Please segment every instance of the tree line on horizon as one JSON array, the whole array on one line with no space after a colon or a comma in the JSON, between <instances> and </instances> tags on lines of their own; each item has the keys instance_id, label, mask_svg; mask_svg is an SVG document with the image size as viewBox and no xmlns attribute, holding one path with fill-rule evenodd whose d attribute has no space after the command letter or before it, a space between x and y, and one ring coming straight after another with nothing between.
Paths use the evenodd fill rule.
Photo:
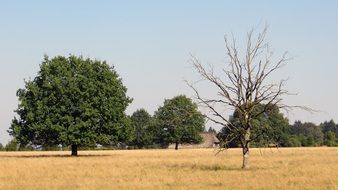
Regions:
<instances>
[{"instance_id":1,"label":"tree line on horizon","mask_svg":"<svg viewBox=\"0 0 338 190\"><path fill-rule=\"evenodd\" d=\"M25 81L25 87L17 91L19 103L16 113L8 132L23 149L28 146L45 148L56 146L69 147L72 156L77 156L79 148L100 146L105 147L125 147L150 148L167 147L169 143L174 143L177 150L178 144L187 143L198 143L203 140L199 134L203 131L206 120L223 127L218 134L221 148L242 147L242 169L249 169L250 146L255 147L260 147L271 144L278 146L335 146L337 142L337 126L333 121L327 122L319 126L309 123L296 122L290 126L287 118L280 112L281 108L288 110L298 108L307 111L315 111L305 106L295 105L288 105L283 102L284 97L291 94L285 87L286 79L275 82L271 80L271 75L284 66L289 59L286 51L278 58L274 58L269 44L266 40L267 26L254 38L254 28L247 33L245 51L238 49L235 37L231 40L224 36L227 61L225 67L216 71L213 66L206 68L199 59L192 55L191 62L194 69L202 79L191 83L186 81L187 85L194 91L196 103L182 94L166 101L152 116L143 109L138 110L130 116L124 112L133 99L126 95L127 90L116 71L104 61L88 59L71 55L67 57L59 56L49 59L46 55L34 80ZM204 81L217 92L211 96L204 96L198 89L197 84ZM198 105L207 109L209 113L203 114L198 111ZM224 110L234 110L230 118L225 117Z\"/></svg>"},{"instance_id":2,"label":"tree line on horizon","mask_svg":"<svg viewBox=\"0 0 338 190\"><path fill-rule=\"evenodd\" d=\"M311 122L296 121L291 125L286 118L283 117L281 113L274 113L269 116L268 120L268 124L261 121L256 123L258 125L265 125L266 130L265 135L260 137L252 143L252 147L267 147L273 145L277 147L314 147L323 146L334 147L338 146L338 124L335 123L334 120L326 121L318 125ZM176 143L175 134L165 134L164 127L159 125L158 117L160 113L157 111L153 116L147 112L144 108L142 108L135 111L132 115L128 116L130 127L130 137L126 138L127 140L118 142L114 144L103 146L84 146L79 148L83 150L96 149L142 149L167 148L170 143ZM196 132L190 133L191 137L180 140L179 143L193 143L195 144L203 142L199 134L202 132L213 133L220 141L220 146L228 146L225 148L236 148L240 147L239 141L234 141L231 143L226 145L224 141L227 137L227 131L224 127L218 131L214 127L205 128L204 125L199 125L200 127L196 128ZM0 143L0 151L22 151L45 150L69 150L69 147L62 147L61 145L35 146L30 145L20 146L15 138L10 141L5 146ZM183 96L177 96L176 99L190 99ZM234 123L235 123L235 114L231 116Z\"/></svg>"},{"instance_id":3,"label":"tree line on horizon","mask_svg":"<svg viewBox=\"0 0 338 190\"><path fill-rule=\"evenodd\" d=\"M46 56L40 67L37 77L31 81L26 81L26 87L17 91L20 103L16 112L20 118L15 117L9 130L9 134L14 137L6 146L0 145L0 150L12 151L17 150L68 150L72 150L72 154L77 154L77 149L112 148L166 148L171 143L175 144L175 148L178 149L178 144L187 143L202 143L200 133L205 131L205 116L199 111L196 103L184 95L179 95L170 99L166 99L161 107L152 115L142 108L137 110L129 116L124 113L126 108L133 99L126 96L127 88L123 86L122 82L115 70L104 62L74 56L64 57L60 56L50 59ZM282 147L317 146L337 146L338 126L333 120L317 125L307 122L296 121L293 125L289 125L288 119L284 117L277 106L272 105L268 106L262 104L253 111L257 113L265 109L263 114L253 119L252 126L253 140L251 144L254 147L264 147L270 144L275 144ZM240 137L228 130L226 125L218 132L212 128L207 131L213 133L220 139L220 146L225 148L240 147ZM240 128L245 118L236 109L229 120L231 125Z\"/></svg>"},{"instance_id":4,"label":"tree line on horizon","mask_svg":"<svg viewBox=\"0 0 338 190\"><path fill-rule=\"evenodd\" d=\"M338 125L333 120L329 120L317 125L311 122L307 122L295 121L292 125L287 123L286 121L284 125L276 125L268 131L267 130L266 134L258 138L252 143L252 147L308 147L316 147L323 146L334 147L338 146ZM227 134L226 128L222 128L219 132L215 133L219 139L224 139ZM238 142L234 141L226 146L229 148L241 147Z\"/></svg>"}]
</instances>

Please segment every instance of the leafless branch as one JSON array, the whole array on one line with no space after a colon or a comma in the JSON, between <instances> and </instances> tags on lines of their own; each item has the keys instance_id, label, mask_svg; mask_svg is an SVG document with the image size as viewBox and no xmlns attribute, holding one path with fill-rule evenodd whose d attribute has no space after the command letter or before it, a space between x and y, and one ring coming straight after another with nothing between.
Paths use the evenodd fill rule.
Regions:
<instances>
[{"instance_id":1,"label":"leafless branch","mask_svg":"<svg viewBox=\"0 0 338 190\"><path fill-rule=\"evenodd\" d=\"M267 26L260 32L254 40L254 30L250 30L247 34L246 48L243 61L240 57L236 41L234 38L230 39L226 36L224 36L225 47L228 66L222 69L223 76L219 77L215 72L213 66L207 71L198 58L192 56L191 61L194 68L200 76L204 79L209 82L218 89L218 98L208 99L202 97L196 87L192 84L187 82L188 86L193 90L199 103L209 109L211 114L206 116L210 121L228 128L232 132L236 132L240 135L242 140L246 144L252 140L250 137L252 126L251 120L268 111L271 106L275 106L279 108L289 109L298 108L308 111L315 111L311 109L303 106L288 106L283 103L283 97L291 94L285 87L286 80L281 80L277 83L269 83L271 74L285 65L289 59L286 51L277 61L273 61L273 52L270 51L270 45L266 42ZM238 129L217 109L215 105L220 105L224 108L230 108L239 112L243 117L242 129ZM254 113L255 107L264 105L263 110L258 113Z\"/></svg>"}]
</instances>

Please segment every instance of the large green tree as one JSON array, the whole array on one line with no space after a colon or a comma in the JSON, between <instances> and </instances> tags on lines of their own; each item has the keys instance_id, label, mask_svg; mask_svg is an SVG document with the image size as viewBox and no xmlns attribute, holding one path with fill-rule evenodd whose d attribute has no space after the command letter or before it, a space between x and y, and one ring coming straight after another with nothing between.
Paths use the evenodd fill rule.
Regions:
<instances>
[{"instance_id":1,"label":"large green tree","mask_svg":"<svg viewBox=\"0 0 338 190\"><path fill-rule=\"evenodd\" d=\"M198 143L202 141L200 134L204 129L205 118L198 110L198 106L189 98L183 95L179 95L171 99L167 99L164 101L164 105L159 108L155 113L154 117L155 117L157 127L159 128L160 136L162 138L162 142L169 143L175 143L175 149L177 150L179 144L184 143Z\"/></svg>"},{"instance_id":2,"label":"large green tree","mask_svg":"<svg viewBox=\"0 0 338 190\"><path fill-rule=\"evenodd\" d=\"M19 99L19 105L16 111L18 117L14 118L11 126L8 132L22 145L29 144L46 146L57 145L62 145L71 146L72 154L76 157L78 146L94 146L98 144L104 145L123 141L126 137L123 131L127 131L128 124L125 109L132 100L126 95L127 89L123 84L122 80L114 69L104 61L88 59L71 55L68 57L58 56L51 59L46 56L40 66L40 70L35 78L32 80L25 81L25 88L17 90L17 95Z\"/></svg>"}]
</instances>

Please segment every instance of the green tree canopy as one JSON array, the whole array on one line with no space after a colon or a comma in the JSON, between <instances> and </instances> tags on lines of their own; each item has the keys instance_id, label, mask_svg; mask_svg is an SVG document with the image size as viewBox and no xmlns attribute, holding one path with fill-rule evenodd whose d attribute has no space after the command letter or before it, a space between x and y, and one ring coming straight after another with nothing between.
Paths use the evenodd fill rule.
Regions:
<instances>
[{"instance_id":1,"label":"green tree canopy","mask_svg":"<svg viewBox=\"0 0 338 190\"><path fill-rule=\"evenodd\" d=\"M323 127L323 132L326 133L330 131L334 132L334 134L337 130L338 132L338 128L334 121L332 119L329 121L325 121L325 122L321 124L322 129Z\"/></svg>"},{"instance_id":2,"label":"green tree canopy","mask_svg":"<svg viewBox=\"0 0 338 190\"><path fill-rule=\"evenodd\" d=\"M178 144L185 143L198 143L202 141L200 134L204 129L205 118L198 110L197 104L193 103L191 99L183 95L179 95L171 99L166 99L163 106L158 109L154 116L156 120L156 123L159 129L160 135L164 143L176 143L175 149L178 150Z\"/></svg>"},{"instance_id":3,"label":"green tree canopy","mask_svg":"<svg viewBox=\"0 0 338 190\"><path fill-rule=\"evenodd\" d=\"M5 149L7 151L17 151L18 149L18 144L16 139L13 139L11 140L6 144Z\"/></svg>"},{"instance_id":4,"label":"green tree canopy","mask_svg":"<svg viewBox=\"0 0 338 190\"><path fill-rule=\"evenodd\" d=\"M147 145L149 145L153 143L153 139L154 137L151 130L151 125L152 117L144 108L136 110L131 116L131 119L133 124L134 130L134 140L133 144L137 146L139 148L141 148Z\"/></svg>"},{"instance_id":5,"label":"green tree canopy","mask_svg":"<svg viewBox=\"0 0 338 190\"><path fill-rule=\"evenodd\" d=\"M294 135L298 136L299 140L301 141L301 145L304 146L319 146L323 144L324 142L324 134L322 130L322 127L314 124L315 123L307 122L303 123L300 121L295 121L295 122L291 127L291 134Z\"/></svg>"},{"instance_id":6,"label":"green tree canopy","mask_svg":"<svg viewBox=\"0 0 338 190\"><path fill-rule=\"evenodd\" d=\"M324 141L325 145L330 146L335 146L337 145L336 140L337 135L338 137L338 125L331 119L330 121L326 121L320 125L324 134Z\"/></svg>"},{"instance_id":7,"label":"green tree canopy","mask_svg":"<svg viewBox=\"0 0 338 190\"><path fill-rule=\"evenodd\" d=\"M337 145L336 141L336 137L334 132L330 131L328 131L325 136L326 136L325 139L325 145L330 146L335 146Z\"/></svg>"},{"instance_id":8,"label":"green tree canopy","mask_svg":"<svg viewBox=\"0 0 338 190\"><path fill-rule=\"evenodd\" d=\"M252 120L252 131L251 129L252 142L257 146L263 146L268 144L273 143L283 146L287 146L289 131L290 131L288 119L283 116L280 112L278 107L273 105L267 106L262 104L255 107L253 114L262 112L265 109L264 113L253 119ZM239 111L235 110L233 114L229 120L233 126L234 126L238 129L238 133L229 132L228 127L223 127L218 135L219 139L224 143L224 146L231 147L237 147L240 143L240 138L245 131L243 130L244 122L244 117Z\"/></svg>"},{"instance_id":9,"label":"green tree canopy","mask_svg":"<svg viewBox=\"0 0 338 190\"><path fill-rule=\"evenodd\" d=\"M50 59L46 56L40 66L40 70L34 80L25 81L25 88L17 90L17 95L19 99L19 105L16 111L18 117L14 118L11 126L8 132L21 144L29 144L47 146L62 144L62 145L72 145L72 155L77 155L77 146L93 146L97 144L110 144L123 140L123 136L121 131L125 131L127 126L125 111L126 108L132 100L126 95L127 89L122 83L122 80L114 69L104 61L87 59L70 55L72 56L66 57L60 56Z\"/></svg>"}]
</instances>

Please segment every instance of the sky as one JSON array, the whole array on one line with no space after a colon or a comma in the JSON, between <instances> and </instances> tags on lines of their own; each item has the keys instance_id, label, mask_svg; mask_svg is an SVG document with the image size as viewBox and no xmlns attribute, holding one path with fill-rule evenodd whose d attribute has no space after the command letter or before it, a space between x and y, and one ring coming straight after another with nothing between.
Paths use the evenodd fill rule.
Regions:
<instances>
[{"instance_id":1,"label":"sky","mask_svg":"<svg viewBox=\"0 0 338 190\"><path fill-rule=\"evenodd\" d=\"M13 111L17 108L18 102L16 91L24 86L24 80L34 79L44 55L51 57L59 55L67 56L70 54L105 60L117 70L128 90L127 94L135 100L127 109L128 115L139 108L145 108L151 115L167 99L180 94L185 94L189 97L193 97L193 91L185 84L184 80L193 81L198 80L198 76L189 63L192 54L197 57L206 65L210 64L218 68L224 67L226 58L224 43L224 34L232 35L240 41L245 39L247 31L254 27L258 32L267 22L269 26L267 38L277 57L287 50L292 59L274 75L274 79L289 78L287 89L298 94L284 98L284 103L292 105L304 105L320 111L313 113L297 110L285 114L291 122L298 120L319 123L332 119L338 122L338 42L338 1L285 0L281 1L247 1L243 0L233 1L208 1L190 0L152 1L148 0L140 1L90 1L80 0L68 1L64 0L56 1L0 1L0 143L5 144L11 139L6 131L15 115ZM207 84L199 88L206 97L217 93L209 89Z\"/></svg>"}]
</instances>

